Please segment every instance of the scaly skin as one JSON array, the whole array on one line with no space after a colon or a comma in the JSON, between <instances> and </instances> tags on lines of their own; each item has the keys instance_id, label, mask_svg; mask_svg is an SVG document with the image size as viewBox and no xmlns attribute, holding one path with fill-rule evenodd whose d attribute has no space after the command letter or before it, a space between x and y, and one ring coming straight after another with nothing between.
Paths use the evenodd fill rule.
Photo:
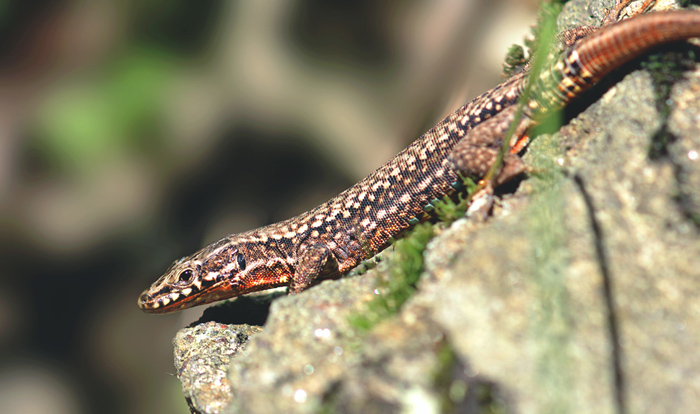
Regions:
<instances>
[{"instance_id":1,"label":"scaly skin","mask_svg":"<svg viewBox=\"0 0 700 414\"><path fill-rule=\"evenodd\" d=\"M324 278L337 277L388 246L389 242L417 223L431 218L432 202L445 196L452 197L462 188L459 174L481 179L495 161L505 133L516 114L516 104L528 81L527 73L520 73L463 106L432 128L383 166L352 187L323 204L294 218L240 234L234 234L211 244L194 254L176 261L138 300L139 308L150 313L166 313L274 287L289 286L290 293L298 293ZM518 122L515 138L523 138L533 123L533 114L562 107L614 69L658 45L700 36L700 12L680 11L642 15L617 23L609 22L600 28L582 27L565 32L561 37L566 51L542 72L533 88L533 94ZM492 182L496 186L524 172L525 167L516 153L520 146L504 157L504 165ZM624 0L610 14L615 16L631 0Z\"/></svg>"}]
</instances>

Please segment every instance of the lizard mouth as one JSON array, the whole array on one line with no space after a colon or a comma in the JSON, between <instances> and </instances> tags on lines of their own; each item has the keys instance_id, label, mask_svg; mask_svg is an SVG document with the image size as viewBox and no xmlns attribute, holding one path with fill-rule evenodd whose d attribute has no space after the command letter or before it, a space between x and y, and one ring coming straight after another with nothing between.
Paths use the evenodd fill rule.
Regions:
<instances>
[{"instance_id":1,"label":"lizard mouth","mask_svg":"<svg viewBox=\"0 0 700 414\"><path fill-rule=\"evenodd\" d=\"M139 308L146 313L157 314L169 313L199 305L219 300L226 296L226 291L206 297L201 296L199 289L187 288L176 292L168 291L165 288L158 292L150 293L148 289L142 292L137 301Z\"/></svg>"},{"instance_id":2,"label":"lizard mouth","mask_svg":"<svg viewBox=\"0 0 700 414\"><path fill-rule=\"evenodd\" d=\"M170 296L155 297L147 292L149 291L144 291L139 297L137 301L139 308L145 312L158 314L159 313L165 313L174 311L179 309L179 305L174 307L172 305L174 302ZM167 305L171 305L170 307Z\"/></svg>"},{"instance_id":3,"label":"lizard mouth","mask_svg":"<svg viewBox=\"0 0 700 414\"><path fill-rule=\"evenodd\" d=\"M152 313L157 311L158 307L162 307L162 299L160 305L157 300L150 295L146 290L138 297L137 303L140 309L146 312Z\"/></svg>"}]
</instances>

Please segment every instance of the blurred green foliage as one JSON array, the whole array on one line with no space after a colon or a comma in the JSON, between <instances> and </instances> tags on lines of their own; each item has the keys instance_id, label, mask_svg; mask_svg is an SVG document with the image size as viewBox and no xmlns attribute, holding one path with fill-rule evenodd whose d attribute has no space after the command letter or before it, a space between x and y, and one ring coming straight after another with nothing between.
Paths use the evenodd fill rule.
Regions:
<instances>
[{"instance_id":1,"label":"blurred green foliage","mask_svg":"<svg viewBox=\"0 0 700 414\"><path fill-rule=\"evenodd\" d=\"M100 18L114 20L107 24L113 24L124 32L117 35L118 42L106 45L110 50L100 50L101 57L79 71L54 83L43 95L36 112L30 122L28 147L42 159L47 161L52 173L84 174L92 171L107 160L139 154L153 158L163 145L163 117L180 69L195 62L212 42L223 4L220 0L198 1L186 0L158 1L131 1L115 4L114 15ZM10 9L10 18L20 12L13 2L0 2L0 20L4 20L4 11ZM35 21L38 25L50 23L52 18L37 17ZM19 36L23 30L9 28ZM16 59L10 54L8 59Z\"/></svg>"},{"instance_id":2,"label":"blurred green foliage","mask_svg":"<svg viewBox=\"0 0 700 414\"><path fill-rule=\"evenodd\" d=\"M152 141L160 136L155 133L158 118L167 98L167 92L177 65L173 58L153 49L141 49L129 53L111 64L109 68L96 79L91 79L61 88L45 102L37 120L39 145L62 167L82 171L115 156L125 155L132 149L142 148L148 139Z\"/></svg>"}]
</instances>

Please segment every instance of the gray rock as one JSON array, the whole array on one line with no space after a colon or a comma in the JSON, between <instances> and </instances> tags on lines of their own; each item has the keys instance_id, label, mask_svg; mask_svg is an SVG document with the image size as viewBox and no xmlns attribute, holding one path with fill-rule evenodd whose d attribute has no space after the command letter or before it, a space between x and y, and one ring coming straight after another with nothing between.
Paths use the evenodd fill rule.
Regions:
<instances>
[{"instance_id":1,"label":"gray rock","mask_svg":"<svg viewBox=\"0 0 700 414\"><path fill-rule=\"evenodd\" d=\"M227 325L214 322L209 322L183 329L178 332L173 342L174 347L175 365L178 377L182 384L186 400L192 409L202 413L217 413L230 403L231 392L227 376L228 368L231 356L244 349L250 336L261 331L260 327L244 325Z\"/></svg>"},{"instance_id":2,"label":"gray rock","mask_svg":"<svg viewBox=\"0 0 700 414\"><path fill-rule=\"evenodd\" d=\"M233 403L227 412L316 412L327 388L344 375L348 366L354 364L358 357L357 350L361 348L360 338L349 322L353 315L360 315L373 295L376 280L371 274L363 277L324 282L319 286L309 291L314 293L283 297L273 302L264 331L257 335L246 350L232 359L229 377L233 393Z\"/></svg>"},{"instance_id":3,"label":"gray rock","mask_svg":"<svg viewBox=\"0 0 700 414\"><path fill-rule=\"evenodd\" d=\"M678 71L683 75L673 83L656 69L638 71L638 62L618 72L570 110L579 114L552 135L542 135L533 141L524 158L537 171L496 205L494 216L482 223L461 219L432 240L425 253L425 271L416 293L397 314L364 333L351 320L367 311L378 281L388 275L390 259L361 276L325 282L301 294L274 300L263 330L242 346L253 331L241 326L201 325L178 334L176 365L193 410L200 412L498 412L689 412L700 404L700 307L695 300L700 294L700 211L700 70Z\"/></svg>"},{"instance_id":4,"label":"gray rock","mask_svg":"<svg viewBox=\"0 0 700 414\"><path fill-rule=\"evenodd\" d=\"M517 402L513 408L521 412L619 412L622 405L630 412L688 412L700 405L700 358L695 350L700 346L700 320L693 300L700 289L696 279L700 272L700 241L697 216L700 135L700 71L687 72L674 84L669 97L670 114L665 121L657 111L659 97L649 72L633 72L552 137L539 137L530 148L525 160L542 169L539 176L524 183L517 195L528 201L483 225L458 222L430 245L427 255L427 277L419 296L423 302L433 304L433 317L451 341L457 354L470 361L472 369L502 385ZM545 164L557 158L564 165L560 175ZM659 139L666 148L654 156Z\"/></svg>"}]
</instances>

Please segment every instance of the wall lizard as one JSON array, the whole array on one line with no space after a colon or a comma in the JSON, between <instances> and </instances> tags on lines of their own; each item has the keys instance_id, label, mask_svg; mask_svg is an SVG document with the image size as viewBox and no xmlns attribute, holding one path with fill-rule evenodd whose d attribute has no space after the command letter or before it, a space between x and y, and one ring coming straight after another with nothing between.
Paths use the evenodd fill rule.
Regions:
<instances>
[{"instance_id":1,"label":"wall lizard","mask_svg":"<svg viewBox=\"0 0 700 414\"><path fill-rule=\"evenodd\" d=\"M388 246L391 240L416 224L432 217L432 202L446 196L453 197L461 191L462 175L481 180L496 160L506 132L516 116L518 101L528 82L528 74L525 70L459 108L381 167L356 184L320 206L290 219L243 233L231 235L209 245L192 255L178 260L138 298L138 306L147 313L166 313L275 287L288 286L290 294L299 293L318 281L339 276ZM545 66L532 86L532 94L517 122L517 128L500 170L486 186L490 189L528 171L518 154L527 143L527 132L535 123L536 115L563 107L614 69L659 45L700 36L700 12L682 11L641 14L654 0L647 0L632 18L617 22L619 14L632 0L618 0L600 27L582 26L564 32L558 36L564 52Z\"/></svg>"}]
</instances>

